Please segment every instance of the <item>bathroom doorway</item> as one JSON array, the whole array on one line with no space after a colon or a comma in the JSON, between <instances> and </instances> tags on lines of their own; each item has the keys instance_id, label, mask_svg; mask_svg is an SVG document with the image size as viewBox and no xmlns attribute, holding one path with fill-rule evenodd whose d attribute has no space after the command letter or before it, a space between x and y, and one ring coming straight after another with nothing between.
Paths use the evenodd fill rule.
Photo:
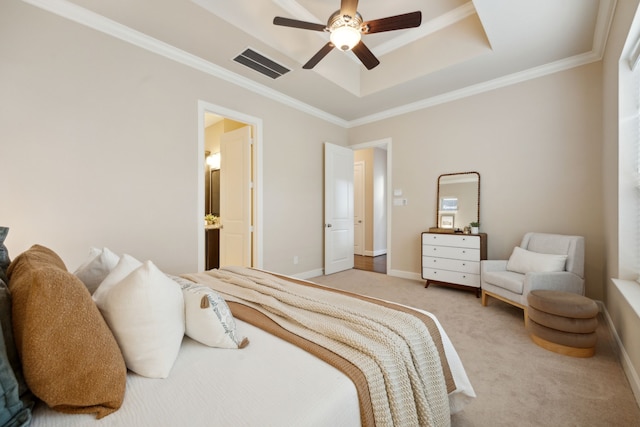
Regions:
<instances>
[{"instance_id":1,"label":"bathroom doorway","mask_svg":"<svg viewBox=\"0 0 640 427\"><path fill-rule=\"evenodd\" d=\"M200 125L199 134L202 177L198 186L201 196L199 204L201 235L199 239L199 270L206 270L226 265L240 265L261 268L260 228L261 216L258 204L260 197L259 173L261 160L259 148L261 121L214 105L199 102Z\"/></svg>"}]
</instances>

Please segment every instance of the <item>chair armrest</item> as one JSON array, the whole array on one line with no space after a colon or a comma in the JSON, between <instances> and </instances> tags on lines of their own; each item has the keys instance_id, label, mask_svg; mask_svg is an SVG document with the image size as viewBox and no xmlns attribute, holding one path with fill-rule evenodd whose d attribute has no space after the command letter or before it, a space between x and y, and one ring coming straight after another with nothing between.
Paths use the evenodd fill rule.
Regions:
<instances>
[{"instance_id":1,"label":"chair armrest","mask_svg":"<svg viewBox=\"0 0 640 427\"><path fill-rule=\"evenodd\" d=\"M483 272L506 271L507 260L482 260L480 264L481 268L481 273Z\"/></svg>"},{"instance_id":2,"label":"chair armrest","mask_svg":"<svg viewBox=\"0 0 640 427\"><path fill-rule=\"evenodd\" d=\"M531 291L540 289L545 290L554 290L584 295L584 279L574 273L563 271L565 272L531 272L526 274L525 277L523 291L523 295L527 295Z\"/></svg>"}]
</instances>

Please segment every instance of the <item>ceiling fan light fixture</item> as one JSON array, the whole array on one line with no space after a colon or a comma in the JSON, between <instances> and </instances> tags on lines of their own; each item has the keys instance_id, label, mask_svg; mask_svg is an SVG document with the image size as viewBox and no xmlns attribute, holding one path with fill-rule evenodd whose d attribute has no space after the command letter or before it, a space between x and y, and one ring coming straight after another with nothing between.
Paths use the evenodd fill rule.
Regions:
<instances>
[{"instance_id":1,"label":"ceiling fan light fixture","mask_svg":"<svg viewBox=\"0 0 640 427\"><path fill-rule=\"evenodd\" d=\"M330 32L330 40L308 61L303 65L302 69L311 69L331 51L335 48L345 51L351 50L369 71L381 63L361 40L363 35L417 27L421 25L422 17L421 11L392 16L364 22L361 15L357 10L358 0L341 0L341 8L330 16L326 26L316 23L301 21L294 19L276 16L272 24L283 26L323 32Z\"/></svg>"},{"instance_id":2,"label":"ceiling fan light fixture","mask_svg":"<svg viewBox=\"0 0 640 427\"><path fill-rule=\"evenodd\" d=\"M333 45L344 51L350 50L360 42L362 34L359 29L348 25L344 25L331 30L330 39Z\"/></svg>"}]
</instances>

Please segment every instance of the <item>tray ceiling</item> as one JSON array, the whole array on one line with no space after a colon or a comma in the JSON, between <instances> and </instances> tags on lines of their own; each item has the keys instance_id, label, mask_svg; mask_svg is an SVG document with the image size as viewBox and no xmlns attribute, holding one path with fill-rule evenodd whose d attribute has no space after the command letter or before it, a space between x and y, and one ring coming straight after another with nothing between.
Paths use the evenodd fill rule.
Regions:
<instances>
[{"instance_id":1,"label":"tray ceiling","mask_svg":"<svg viewBox=\"0 0 640 427\"><path fill-rule=\"evenodd\" d=\"M328 40L329 34L273 25L273 17L278 16L325 24L329 16L340 7L340 0L164 0L160 2L153 0L23 0L29 3L193 66L343 125L349 126L459 98L466 95L599 60L602 56L616 0L432 0L428 2L415 0L360 0L358 9L365 21L420 10L423 24L417 28L366 35L362 39L380 61L380 66L368 71L352 53L334 49L312 71L301 68ZM274 80L232 60L248 48L292 70Z\"/></svg>"}]
</instances>

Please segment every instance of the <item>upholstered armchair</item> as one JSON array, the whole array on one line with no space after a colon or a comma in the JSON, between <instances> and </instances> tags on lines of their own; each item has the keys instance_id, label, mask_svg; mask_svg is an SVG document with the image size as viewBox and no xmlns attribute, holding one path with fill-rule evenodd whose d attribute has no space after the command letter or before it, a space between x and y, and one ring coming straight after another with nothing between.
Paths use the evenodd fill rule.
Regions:
<instances>
[{"instance_id":1,"label":"upholstered armchair","mask_svg":"<svg viewBox=\"0 0 640 427\"><path fill-rule=\"evenodd\" d=\"M584 295L584 238L580 236L573 236L538 233L526 233L519 247L515 248L509 260L487 260L481 261L481 273L482 305L486 307L488 297L493 297L523 309L525 322L527 318L527 296L529 292L538 289L555 290Z\"/></svg>"}]
</instances>

